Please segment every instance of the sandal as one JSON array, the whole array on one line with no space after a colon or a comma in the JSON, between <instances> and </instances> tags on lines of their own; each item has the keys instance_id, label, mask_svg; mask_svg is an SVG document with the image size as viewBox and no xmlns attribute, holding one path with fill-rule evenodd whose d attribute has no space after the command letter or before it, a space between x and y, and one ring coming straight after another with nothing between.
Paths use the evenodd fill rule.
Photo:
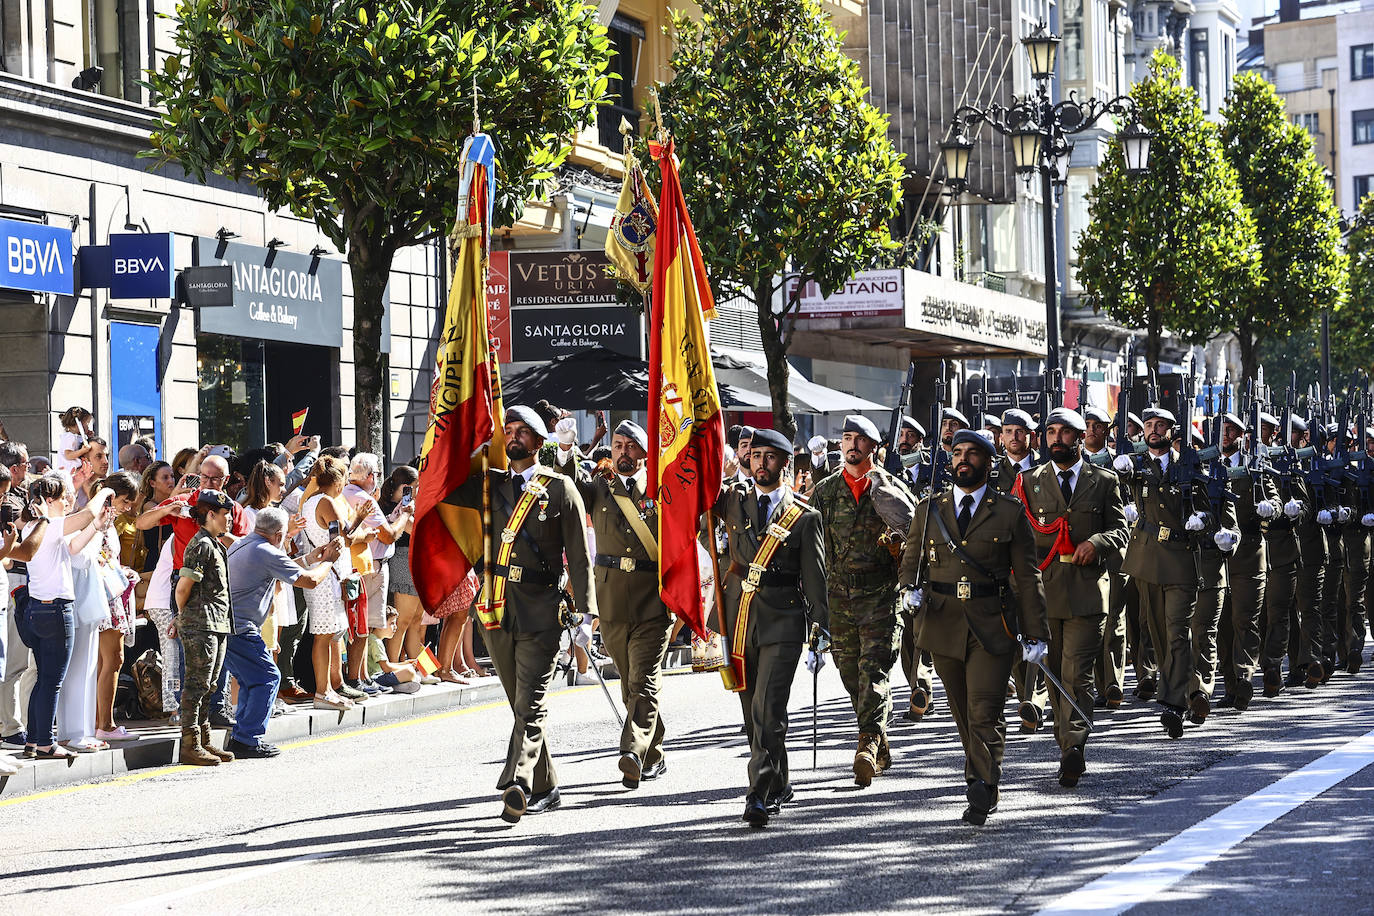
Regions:
<instances>
[{"instance_id":1,"label":"sandal","mask_svg":"<svg viewBox=\"0 0 1374 916\"><path fill-rule=\"evenodd\" d=\"M459 685L467 685L471 683L467 678L452 669L445 669L437 674L440 680L447 683L451 683Z\"/></svg>"},{"instance_id":2,"label":"sandal","mask_svg":"<svg viewBox=\"0 0 1374 916\"><path fill-rule=\"evenodd\" d=\"M77 755L69 750L69 749L59 744L49 746L47 749L35 748L31 759L71 759Z\"/></svg>"}]
</instances>

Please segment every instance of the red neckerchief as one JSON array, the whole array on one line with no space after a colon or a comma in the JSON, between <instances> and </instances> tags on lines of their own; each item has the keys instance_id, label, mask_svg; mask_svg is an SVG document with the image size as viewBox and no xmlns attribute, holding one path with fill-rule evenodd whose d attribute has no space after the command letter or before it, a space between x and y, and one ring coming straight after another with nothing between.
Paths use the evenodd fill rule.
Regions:
<instances>
[{"instance_id":1,"label":"red neckerchief","mask_svg":"<svg viewBox=\"0 0 1374 916\"><path fill-rule=\"evenodd\" d=\"M846 465L842 472L845 481L857 502L868 489L873 481L866 475L856 478L851 476Z\"/></svg>"},{"instance_id":2,"label":"red neckerchief","mask_svg":"<svg viewBox=\"0 0 1374 916\"><path fill-rule=\"evenodd\" d=\"M1041 535L1054 535L1055 539L1044 561L1038 564L1038 568L1043 571L1060 555L1072 555L1076 548L1070 538L1068 517L1064 516L1059 517L1049 524L1040 524L1032 514L1024 492L1023 475L1018 474L1014 483L1012 492L1024 505L1027 517L1033 529Z\"/></svg>"}]
</instances>

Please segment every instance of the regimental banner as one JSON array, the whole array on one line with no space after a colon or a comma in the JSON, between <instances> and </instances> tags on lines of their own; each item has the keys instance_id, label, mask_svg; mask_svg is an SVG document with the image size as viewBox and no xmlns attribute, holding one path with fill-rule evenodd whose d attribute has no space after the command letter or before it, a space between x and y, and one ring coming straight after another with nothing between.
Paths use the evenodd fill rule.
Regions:
<instances>
[{"instance_id":1,"label":"regimental banner","mask_svg":"<svg viewBox=\"0 0 1374 916\"><path fill-rule=\"evenodd\" d=\"M315 257L287 251L221 241L214 238L199 238L196 242L197 266L225 265L233 268L233 306L198 312L199 331L339 348L343 341L342 290L342 262L336 259Z\"/></svg>"},{"instance_id":2,"label":"regimental banner","mask_svg":"<svg viewBox=\"0 0 1374 916\"><path fill-rule=\"evenodd\" d=\"M74 243L71 229L15 220L0 219L0 288L49 293L71 296L74 291Z\"/></svg>"}]
</instances>

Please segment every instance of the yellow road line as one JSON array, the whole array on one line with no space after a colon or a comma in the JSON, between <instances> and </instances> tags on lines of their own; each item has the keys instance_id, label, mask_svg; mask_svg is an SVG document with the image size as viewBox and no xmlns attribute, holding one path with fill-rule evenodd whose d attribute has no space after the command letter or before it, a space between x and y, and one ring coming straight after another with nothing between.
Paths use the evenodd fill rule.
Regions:
<instances>
[{"instance_id":1,"label":"yellow road line","mask_svg":"<svg viewBox=\"0 0 1374 916\"><path fill-rule=\"evenodd\" d=\"M284 749L294 749L377 733L402 727L426 724L465 714L503 707L508 704L502 700L411 718L403 718L382 725L352 729L344 729L332 734L328 734L280 745ZM0 799L0 808L61 796L90 789L122 786L168 774L186 771L204 770L204 767L177 764L123 775L110 780L62 787L32 793L9 799Z\"/></svg>"}]
</instances>

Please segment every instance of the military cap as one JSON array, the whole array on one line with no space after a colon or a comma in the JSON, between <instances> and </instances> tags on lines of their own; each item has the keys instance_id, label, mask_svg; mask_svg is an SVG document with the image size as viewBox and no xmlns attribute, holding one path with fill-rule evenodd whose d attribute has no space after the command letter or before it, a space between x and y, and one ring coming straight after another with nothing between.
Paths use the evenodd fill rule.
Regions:
<instances>
[{"instance_id":1,"label":"military cap","mask_svg":"<svg viewBox=\"0 0 1374 916\"><path fill-rule=\"evenodd\" d=\"M1228 412L1222 416L1223 422L1231 424L1243 430L1246 428L1246 424L1233 412Z\"/></svg>"},{"instance_id":2,"label":"military cap","mask_svg":"<svg viewBox=\"0 0 1374 916\"><path fill-rule=\"evenodd\" d=\"M1080 432L1086 432L1086 424L1084 418L1077 411L1062 407L1052 409L1046 421L1046 427L1057 424L1065 425Z\"/></svg>"},{"instance_id":3,"label":"military cap","mask_svg":"<svg viewBox=\"0 0 1374 916\"><path fill-rule=\"evenodd\" d=\"M1137 415L1128 411L1127 420L1128 418L1128 422L1133 423L1142 428L1143 428L1143 420Z\"/></svg>"},{"instance_id":4,"label":"military cap","mask_svg":"<svg viewBox=\"0 0 1374 916\"><path fill-rule=\"evenodd\" d=\"M751 448L757 448L764 447L776 449L789 456L792 452L792 443L782 434L774 430L766 429L758 429L753 431L751 442Z\"/></svg>"},{"instance_id":5,"label":"military cap","mask_svg":"<svg viewBox=\"0 0 1374 916\"><path fill-rule=\"evenodd\" d=\"M1278 419L1273 415L1267 412L1261 412L1259 419L1262 424L1269 424L1276 427L1279 425Z\"/></svg>"},{"instance_id":6,"label":"military cap","mask_svg":"<svg viewBox=\"0 0 1374 916\"><path fill-rule=\"evenodd\" d=\"M507 407L505 415L505 423L508 424L517 422L525 424L539 436L548 439L548 430L543 420L537 412L531 408L519 405Z\"/></svg>"},{"instance_id":7,"label":"military cap","mask_svg":"<svg viewBox=\"0 0 1374 916\"><path fill-rule=\"evenodd\" d=\"M845 415L843 424L842 433L854 432L864 436L877 443L881 443L883 439L876 426L872 421L861 415Z\"/></svg>"},{"instance_id":8,"label":"military cap","mask_svg":"<svg viewBox=\"0 0 1374 916\"><path fill-rule=\"evenodd\" d=\"M227 494L219 490L203 489L198 493L195 508L203 513L208 513L221 510L232 510L234 503Z\"/></svg>"},{"instance_id":9,"label":"military cap","mask_svg":"<svg viewBox=\"0 0 1374 916\"><path fill-rule=\"evenodd\" d=\"M1101 408L1093 406L1087 406L1081 411L1085 421L1093 421L1111 424L1112 420L1105 410Z\"/></svg>"},{"instance_id":10,"label":"military cap","mask_svg":"<svg viewBox=\"0 0 1374 916\"><path fill-rule=\"evenodd\" d=\"M994 415L990 414L984 414L982 420L982 424L985 428L989 426L1001 429L1002 425L1001 419Z\"/></svg>"},{"instance_id":11,"label":"military cap","mask_svg":"<svg viewBox=\"0 0 1374 916\"><path fill-rule=\"evenodd\" d=\"M1201 432L1195 427L1190 427L1192 441L1201 444L1205 444L1205 439Z\"/></svg>"},{"instance_id":12,"label":"military cap","mask_svg":"<svg viewBox=\"0 0 1374 916\"><path fill-rule=\"evenodd\" d=\"M965 429L955 432L952 441L952 448L956 448L962 444L972 444L982 449L990 456L994 453L990 436L980 431Z\"/></svg>"},{"instance_id":13,"label":"military cap","mask_svg":"<svg viewBox=\"0 0 1374 916\"><path fill-rule=\"evenodd\" d=\"M1144 411L1144 420L1163 419L1173 425L1178 423L1173 413L1167 409L1160 407L1151 407ZM1139 424L1143 427L1143 423Z\"/></svg>"},{"instance_id":14,"label":"military cap","mask_svg":"<svg viewBox=\"0 0 1374 916\"><path fill-rule=\"evenodd\" d=\"M901 419L901 426L912 429L923 439L927 434L926 431L918 421L911 417L903 415Z\"/></svg>"},{"instance_id":15,"label":"military cap","mask_svg":"<svg viewBox=\"0 0 1374 916\"><path fill-rule=\"evenodd\" d=\"M966 416L956 409L951 407L942 408L941 417L941 421L952 419L958 421L965 427L969 427L970 424Z\"/></svg>"},{"instance_id":16,"label":"military cap","mask_svg":"<svg viewBox=\"0 0 1374 916\"><path fill-rule=\"evenodd\" d=\"M1290 418L1292 429L1299 432L1308 432L1308 425L1306 421L1293 413Z\"/></svg>"},{"instance_id":17,"label":"military cap","mask_svg":"<svg viewBox=\"0 0 1374 916\"><path fill-rule=\"evenodd\" d=\"M1037 424L1029 413L1018 408L1011 408L1003 413L1001 427L1014 426L1021 426L1033 431L1037 428Z\"/></svg>"},{"instance_id":18,"label":"military cap","mask_svg":"<svg viewBox=\"0 0 1374 916\"><path fill-rule=\"evenodd\" d=\"M648 448L648 443L646 431L637 424L627 419L620 422L614 431L614 435L620 435L632 439L639 447L647 452Z\"/></svg>"},{"instance_id":19,"label":"military cap","mask_svg":"<svg viewBox=\"0 0 1374 916\"><path fill-rule=\"evenodd\" d=\"M726 433L726 444L732 449L737 448L738 444L740 431L741 427L736 424L729 427Z\"/></svg>"},{"instance_id":20,"label":"military cap","mask_svg":"<svg viewBox=\"0 0 1374 916\"><path fill-rule=\"evenodd\" d=\"M744 441L748 440L752 441L758 431L754 428L750 426L745 425L740 427L739 435L738 437L739 441Z\"/></svg>"}]
</instances>

